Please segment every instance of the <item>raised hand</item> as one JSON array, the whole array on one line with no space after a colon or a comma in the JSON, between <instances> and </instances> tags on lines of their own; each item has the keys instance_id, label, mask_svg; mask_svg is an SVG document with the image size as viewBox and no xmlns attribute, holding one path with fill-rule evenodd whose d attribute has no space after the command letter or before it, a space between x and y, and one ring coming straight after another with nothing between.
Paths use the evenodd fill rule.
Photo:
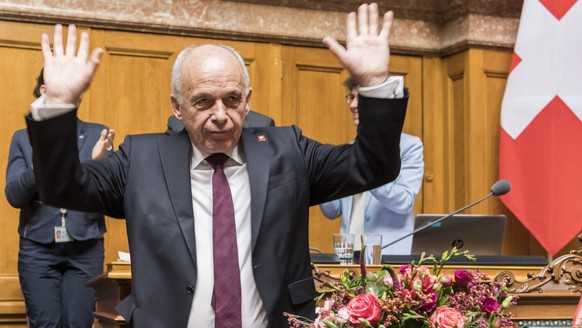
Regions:
<instances>
[{"instance_id":1,"label":"raised hand","mask_svg":"<svg viewBox=\"0 0 582 328\"><path fill-rule=\"evenodd\" d=\"M112 129L106 130L108 129L102 129L99 140L97 141L92 150L92 160L99 160L103 158L108 152L113 150L113 143L115 135L115 131Z\"/></svg>"},{"instance_id":2,"label":"raised hand","mask_svg":"<svg viewBox=\"0 0 582 328\"><path fill-rule=\"evenodd\" d=\"M346 46L345 48L340 44L331 36L327 36L322 40L330 50L340 61L361 86L370 86L379 84L385 81L388 77L389 53L389 35L393 20L393 14L390 10L384 14L381 28L379 29L379 19L378 6L375 2L371 4L362 4L358 9L357 15L353 12L348 14L346 20Z\"/></svg>"},{"instance_id":3,"label":"raised hand","mask_svg":"<svg viewBox=\"0 0 582 328\"><path fill-rule=\"evenodd\" d=\"M42 35L41 43L44 60L44 80L47 90L45 95L47 104L79 104L82 94L88 89L92 79L99 65L103 50L99 48L94 49L89 58L89 37L86 32L82 32L78 52L76 48L77 38L76 25L69 25L66 47L63 47L62 25L56 24L54 31L54 49L51 51L48 34L44 33Z\"/></svg>"}]
</instances>

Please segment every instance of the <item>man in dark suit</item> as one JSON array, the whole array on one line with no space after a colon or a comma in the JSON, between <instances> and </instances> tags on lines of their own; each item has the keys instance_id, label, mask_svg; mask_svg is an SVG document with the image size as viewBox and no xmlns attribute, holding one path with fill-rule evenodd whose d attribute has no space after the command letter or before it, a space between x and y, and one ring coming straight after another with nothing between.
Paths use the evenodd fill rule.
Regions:
<instances>
[{"instance_id":1,"label":"man in dark suit","mask_svg":"<svg viewBox=\"0 0 582 328\"><path fill-rule=\"evenodd\" d=\"M171 99L174 115L184 122L185 128L181 133L128 136L115 154L100 161L81 163L71 156L65 161L57 153L74 153L75 103L88 86L97 68L102 50L97 48L89 55L89 36L84 33L76 56L76 27L70 25L66 49L62 43L62 25L55 26L54 55L47 35L43 35L42 43L48 92L44 100L33 104L27 122L34 150L34 161L41 199L53 204L103 212L112 217L125 217L132 261L132 292L116 309L132 327L288 327L284 313L289 312L313 319L315 288L311 271L308 244L308 218L310 206L373 188L395 179L400 169L399 140L408 98L393 99L401 82L388 77L388 37L392 21L392 12L385 13L380 29L377 4L365 5L347 16L347 50L330 36L323 41L360 84L360 122L354 143L337 146L321 144L302 135L298 127L271 127L243 129L243 121L249 110L252 91L243 59L231 48L219 45L205 45L186 48L177 57L172 73L173 89ZM215 262L216 253L224 246L213 244L216 224L214 202L230 198L236 229L235 248L236 273L241 279L214 282L218 270L232 262ZM215 302L215 294L222 286L232 290L233 305L229 314L237 313L236 323L221 326L223 306ZM213 195L216 172L224 172L233 198L221 194ZM214 163L215 156L227 157L223 165ZM227 245L231 240L221 239Z\"/></svg>"},{"instance_id":2,"label":"man in dark suit","mask_svg":"<svg viewBox=\"0 0 582 328\"><path fill-rule=\"evenodd\" d=\"M270 117L260 113L250 110L244 120L243 127L247 128L260 127L275 126L275 121ZM172 133L170 134L178 133L184 129L184 124L173 115L168 117L167 128L166 133Z\"/></svg>"}]
</instances>

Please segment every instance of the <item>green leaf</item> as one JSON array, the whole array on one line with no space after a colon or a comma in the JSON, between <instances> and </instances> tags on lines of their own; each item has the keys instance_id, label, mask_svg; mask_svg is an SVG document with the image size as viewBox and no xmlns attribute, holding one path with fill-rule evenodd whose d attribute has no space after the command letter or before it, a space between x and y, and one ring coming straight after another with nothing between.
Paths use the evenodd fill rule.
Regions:
<instances>
[{"instance_id":1,"label":"green leaf","mask_svg":"<svg viewBox=\"0 0 582 328\"><path fill-rule=\"evenodd\" d=\"M332 322L327 319L326 319L322 321L325 325L326 327L333 328L337 328L339 327Z\"/></svg>"}]
</instances>

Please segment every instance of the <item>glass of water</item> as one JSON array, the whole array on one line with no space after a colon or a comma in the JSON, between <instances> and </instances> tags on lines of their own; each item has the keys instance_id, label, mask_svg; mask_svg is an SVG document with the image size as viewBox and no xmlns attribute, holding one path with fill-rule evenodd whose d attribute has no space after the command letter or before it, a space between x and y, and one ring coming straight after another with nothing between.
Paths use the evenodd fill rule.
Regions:
<instances>
[{"instance_id":1,"label":"glass of water","mask_svg":"<svg viewBox=\"0 0 582 328\"><path fill-rule=\"evenodd\" d=\"M340 261L340 265L346 265L353 264L353 258L355 234L334 234L333 237L334 250Z\"/></svg>"},{"instance_id":2,"label":"glass of water","mask_svg":"<svg viewBox=\"0 0 582 328\"><path fill-rule=\"evenodd\" d=\"M363 257L366 265L377 265L381 264L382 246L382 235L373 235L367 234L369 235L361 235L361 244L363 249L365 245L364 257Z\"/></svg>"}]
</instances>

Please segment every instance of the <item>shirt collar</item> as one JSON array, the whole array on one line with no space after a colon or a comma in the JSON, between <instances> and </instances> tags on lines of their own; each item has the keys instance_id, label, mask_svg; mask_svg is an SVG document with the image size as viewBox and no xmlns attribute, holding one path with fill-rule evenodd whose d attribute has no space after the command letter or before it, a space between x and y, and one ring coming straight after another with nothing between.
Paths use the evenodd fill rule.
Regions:
<instances>
[{"instance_id":1,"label":"shirt collar","mask_svg":"<svg viewBox=\"0 0 582 328\"><path fill-rule=\"evenodd\" d=\"M196 169L201 165L210 167L204 159L211 155L211 154L204 152L200 150L191 142L192 146L193 152L191 160L191 169ZM227 163L230 163L230 166L234 166L243 165L245 161L239 149L238 144L231 150L224 153L230 157Z\"/></svg>"}]
</instances>

